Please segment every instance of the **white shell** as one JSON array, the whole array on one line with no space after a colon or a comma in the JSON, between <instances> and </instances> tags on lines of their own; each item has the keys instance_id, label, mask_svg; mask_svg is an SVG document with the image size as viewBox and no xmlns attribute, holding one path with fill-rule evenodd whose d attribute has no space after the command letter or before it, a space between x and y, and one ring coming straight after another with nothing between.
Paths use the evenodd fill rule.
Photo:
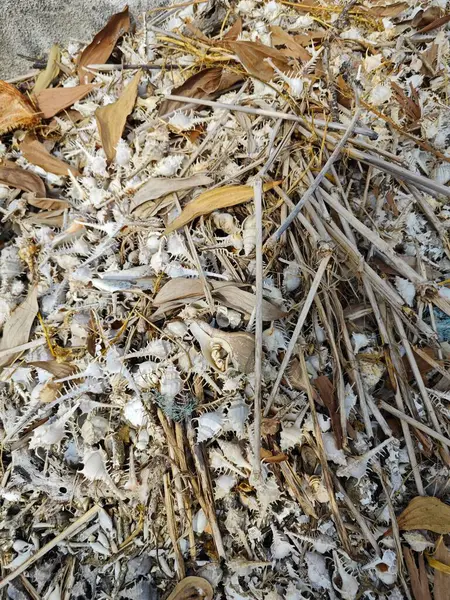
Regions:
<instances>
[{"instance_id":1,"label":"white shell","mask_svg":"<svg viewBox=\"0 0 450 600\"><path fill-rule=\"evenodd\" d=\"M356 597L358 592L359 586L357 579L350 573L346 570L337 552L333 550L333 556L336 569L332 580L334 589L339 592L343 600L354 600ZM338 586L335 582L335 579L340 582Z\"/></svg>"},{"instance_id":2,"label":"white shell","mask_svg":"<svg viewBox=\"0 0 450 600\"><path fill-rule=\"evenodd\" d=\"M284 330L272 324L269 328L263 331L263 344L266 349L270 352L276 352L279 350L286 350L288 343L288 339L286 334Z\"/></svg>"},{"instance_id":3,"label":"white shell","mask_svg":"<svg viewBox=\"0 0 450 600\"><path fill-rule=\"evenodd\" d=\"M236 443L232 442L228 442L224 440L219 439L218 443L226 459L236 465L237 467L244 468L251 470L251 465L244 457L241 450L240 446Z\"/></svg>"},{"instance_id":4,"label":"white shell","mask_svg":"<svg viewBox=\"0 0 450 600\"><path fill-rule=\"evenodd\" d=\"M219 500L227 496L230 492L237 482L237 478L235 476L226 474L222 474L217 478L215 480L215 498Z\"/></svg>"},{"instance_id":5,"label":"white shell","mask_svg":"<svg viewBox=\"0 0 450 600\"><path fill-rule=\"evenodd\" d=\"M273 537L273 541L271 547L272 558L276 560L281 560L286 558L295 552L295 549L285 536L276 530L276 529L273 525L271 526Z\"/></svg>"},{"instance_id":6,"label":"white shell","mask_svg":"<svg viewBox=\"0 0 450 600\"><path fill-rule=\"evenodd\" d=\"M126 403L124 409L124 417L136 428L144 426L147 422L147 418L143 404L139 398L135 398Z\"/></svg>"},{"instance_id":7,"label":"white shell","mask_svg":"<svg viewBox=\"0 0 450 600\"><path fill-rule=\"evenodd\" d=\"M256 245L256 217L252 214L245 219L243 223L243 232L242 234L243 238L244 252L245 256L250 255L254 249Z\"/></svg>"},{"instance_id":8,"label":"white shell","mask_svg":"<svg viewBox=\"0 0 450 600\"><path fill-rule=\"evenodd\" d=\"M283 272L283 287L289 292L295 291L299 287L301 283L300 269L296 262L290 262Z\"/></svg>"},{"instance_id":9,"label":"white shell","mask_svg":"<svg viewBox=\"0 0 450 600\"><path fill-rule=\"evenodd\" d=\"M283 426L280 436L280 446L283 451L290 449L296 445L301 443L303 437L301 429L297 427L293 426Z\"/></svg>"},{"instance_id":10,"label":"white shell","mask_svg":"<svg viewBox=\"0 0 450 600\"><path fill-rule=\"evenodd\" d=\"M197 441L198 443L206 441L211 438L215 436L222 430L223 424L223 415L221 412L215 411L213 412L205 413L198 417Z\"/></svg>"},{"instance_id":11,"label":"white shell","mask_svg":"<svg viewBox=\"0 0 450 600\"><path fill-rule=\"evenodd\" d=\"M237 232L238 228L236 220L233 215L223 212L219 212L217 211L212 213L212 220L215 227L222 230L228 234L233 234Z\"/></svg>"},{"instance_id":12,"label":"white shell","mask_svg":"<svg viewBox=\"0 0 450 600\"><path fill-rule=\"evenodd\" d=\"M81 434L85 442L89 445L95 444L104 438L108 433L110 428L110 424L109 420L99 415L90 414L86 419L81 428Z\"/></svg>"},{"instance_id":13,"label":"white shell","mask_svg":"<svg viewBox=\"0 0 450 600\"><path fill-rule=\"evenodd\" d=\"M85 451L83 460L84 466L81 472L89 481L101 480L102 481L109 481L109 475L106 468L106 454L101 450L88 450Z\"/></svg>"},{"instance_id":14,"label":"white shell","mask_svg":"<svg viewBox=\"0 0 450 600\"><path fill-rule=\"evenodd\" d=\"M181 391L183 386L183 382L179 373L177 369L172 365L167 367L160 381L160 393L167 399L174 399Z\"/></svg>"},{"instance_id":15,"label":"white shell","mask_svg":"<svg viewBox=\"0 0 450 600\"><path fill-rule=\"evenodd\" d=\"M395 552L391 550L386 550L381 558L377 558L362 568L365 570L373 570L381 581L387 585L393 584L397 579L398 570L397 559Z\"/></svg>"},{"instance_id":16,"label":"white shell","mask_svg":"<svg viewBox=\"0 0 450 600\"><path fill-rule=\"evenodd\" d=\"M238 438L241 439L244 437L245 427L245 423L248 417L249 413L249 408L243 399L239 398L232 401L229 406L227 412L226 418L228 427L235 432Z\"/></svg>"}]
</instances>

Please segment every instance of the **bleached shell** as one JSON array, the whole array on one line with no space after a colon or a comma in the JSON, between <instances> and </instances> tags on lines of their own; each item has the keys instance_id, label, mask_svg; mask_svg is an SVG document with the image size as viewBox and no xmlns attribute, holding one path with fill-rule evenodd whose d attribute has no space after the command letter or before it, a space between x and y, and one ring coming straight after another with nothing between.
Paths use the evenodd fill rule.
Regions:
<instances>
[{"instance_id":1,"label":"bleached shell","mask_svg":"<svg viewBox=\"0 0 450 600\"><path fill-rule=\"evenodd\" d=\"M224 420L222 412L214 411L213 412L205 413L198 417L197 440L198 443L206 441L211 438L217 435L222 429Z\"/></svg>"},{"instance_id":2,"label":"bleached shell","mask_svg":"<svg viewBox=\"0 0 450 600\"><path fill-rule=\"evenodd\" d=\"M29 444L30 449L41 447L45 448L61 442L65 436L65 423L59 423L49 422L35 429Z\"/></svg>"},{"instance_id":3,"label":"bleached shell","mask_svg":"<svg viewBox=\"0 0 450 600\"><path fill-rule=\"evenodd\" d=\"M300 270L296 263L291 262L283 271L283 285L286 291L290 292L295 291L299 287L301 283Z\"/></svg>"},{"instance_id":4,"label":"bleached shell","mask_svg":"<svg viewBox=\"0 0 450 600\"><path fill-rule=\"evenodd\" d=\"M220 212L217 211L212 213L212 220L216 228L222 230L228 234L235 234L238 230L238 226L236 220L230 213Z\"/></svg>"},{"instance_id":5,"label":"bleached shell","mask_svg":"<svg viewBox=\"0 0 450 600\"><path fill-rule=\"evenodd\" d=\"M132 425L137 428L144 426L147 422L147 418L143 404L139 398L135 398L126 403L124 409L124 416L127 421Z\"/></svg>"},{"instance_id":6,"label":"bleached shell","mask_svg":"<svg viewBox=\"0 0 450 600\"><path fill-rule=\"evenodd\" d=\"M254 249L256 245L256 217L252 214L245 219L243 223L243 231L242 235L243 239L244 251L245 256L250 255Z\"/></svg>"},{"instance_id":7,"label":"bleached shell","mask_svg":"<svg viewBox=\"0 0 450 600\"><path fill-rule=\"evenodd\" d=\"M438 183L443 185L447 184L450 180L450 163L441 163L433 169L431 174L431 178Z\"/></svg>"},{"instance_id":8,"label":"bleached shell","mask_svg":"<svg viewBox=\"0 0 450 600\"><path fill-rule=\"evenodd\" d=\"M423 534L418 531L414 531L403 532L403 537L407 542L412 549L416 552L422 552L433 545L433 542L430 542Z\"/></svg>"},{"instance_id":9,"label":"bleached shell","mask_svg":"<svg viewBox=\"0 0 450 600\"><path fill-rule=\"evenodd\" d=\"M223 440L219 439L218 442L219 446L223 453L226 459L231 462L238 467L242 468L251 469L251 465L244 457L241 450L240 446L236 443Z\"/></svg>"},{"instance_id":10,"label":"bleached shell","mask_svg":"<svg viewBox=\"0 0 450 600\"><path fill-rule=\"evenodd\" d=\"M133 374L134 380L136 384L140 389L144 390L149 389L155 386L155 382L157 381L155 372L158 367L158 363L151 361L146 361L139 364L136 370Z\"/></svg>"},{"instance_id":11,"label":"bleached shell","mask_svg":"<svg viewBox=\"0 0 450 600\"><path fill-rule=\"evenodd\" d=\"M110 479L106 468L106 454L101 450L88 450L85 451L83 460L84 466L81 472L89 481L101 480L106 481Z\"/></svg>"},{"instance_id":12,"label":"bleached shell","mask_svg":"<svg viewBox=\"0 0 450 600\"><path fill-rule=\"evenodd\" d=\"M168 366L165 371L160 381L160 393L167 399L174 399L181 391L183 387L183 382L179 373L177 369L173 366Z\"/></svg>"},{"instance_id":13,"label":"bleached shell","mask_svg":"<svg viewBox=\"0 0 450 600\"><path fill-rule=\"evenodd\" d=\"M227 474L223 474L215 479L215 499L221 499L225 497L230 493L231 489L235 486L237 482L237 478L235 476Z\"/></svg>"},{"instance_id":14,"label":"bleached shell","mask_svg":"<svg viewBox=\"0 0 450 600\"><path fill-rule=\"evenodd\" d=\"M85 442L90 445L96 444L96 443L105 438L109 431L110 427L110 421L102 416L90 414L86 419L81 428L81 434Z\"/></svg>"},{"instance_id":15,"label":"bleached shell","mask_svg":"<svg viewBox=\"0 0 450 600\"><path fill-rule=\"evenodd\" d=\"M236 434L239 439L244 438L245 427L245 423L248 417L249 413L249 408L243 399L239 398L232 401L229 406L227 412L226 418L227 424Z\"/></svg>"},{"instance_id":16,"label":"bleached shell","mask_svg":"<svg viewBox=\"0 0 450 600\"><path fill-rule=\"evenodd\" d=\"M296 445L301 443L303 437L301 429L297 427L293 426L283 426L280 436L280 446L283 451L292 448Z\"/></svg>"},{"instance_id":17,"label":"bleached shell","mask_svg":"<svg viewBox=\"0 0 450 600\"><path fill-rule=\"evenodd\" d=\"M322 437L327 458L336 464L343 466L347 464L344 452L340 449L337 448L336 442L333 433L323 433Z\"/></svg>"},{"instance_id":18,"label":"bleached shell","mask_svg":"<svg viewBox=\"0 0 450 600\"><path fill-rule=\"evenodd\" d=\"M295 552L295 550L291 543L287 540L285 536L276 530L272 524L273 543L272 541L271 550L272 558L276 560L281 560L286 558Z\"/></svg>"},{"instance_id":19,"label":"bleached shell","mask_svg":"<svg viewBox=\"0 0 450 600\"><path fill-rule=\"evenodd\" d=\"M263 343L265 348L270 352L276 352L279 350L284 350L287 348L288 342L287 336L284 330L272 324L272 326L267 329L263 331Z\"/></svg>"}]
</instances>

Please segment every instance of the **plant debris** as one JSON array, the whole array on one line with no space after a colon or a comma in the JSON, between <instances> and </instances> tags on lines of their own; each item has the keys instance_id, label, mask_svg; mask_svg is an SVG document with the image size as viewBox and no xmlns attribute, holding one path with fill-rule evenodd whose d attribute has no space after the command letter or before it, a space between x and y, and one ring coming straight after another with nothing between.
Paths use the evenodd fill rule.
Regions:
<instances>
[{"instance_id":1,"label":"plant debris","mask_svg":"<svg viewBox=\"0 0 450 600\"><path fill-rule=\"evenodd\" d=\"M449 570L450 378L450 120L448 108L449 15L442 2L364 2L335 3L241 0L236 3L196 0L131 16L127 8L113 16L88 46L74 40L65 48L54 45L38 71L0 86L0 437L1 441L0 532L2 551L0 586L9 598L171 600L224 598L234 600L447 598Z\"/></svg>"}]
</instances>

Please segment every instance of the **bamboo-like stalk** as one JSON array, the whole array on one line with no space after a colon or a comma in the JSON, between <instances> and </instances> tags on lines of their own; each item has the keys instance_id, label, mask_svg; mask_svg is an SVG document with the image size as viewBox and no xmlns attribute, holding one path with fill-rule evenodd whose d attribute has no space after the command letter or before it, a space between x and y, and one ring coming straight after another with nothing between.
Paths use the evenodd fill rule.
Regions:
<instances>
[{"instance_id":1,"label":"bamboo-like stalk","mask_svg":"<svg viewBox=\"0 0 450 600\"><path fill-rule=\"evenodd\" d=\"M322 279L332 255L331 249L328 249L322 258L302 309L300 313L293 333L278 373L277 378L274 384L269 398L264 411L264 416L268 415L272 404L277 392L285 371L288 365L310 309Z\"/></svg>"},{"instance_id":2,"label":"bamboo-like stalk","mask_svg":"<svg viewBox=\"0 0 450 600\"><path fill-rule=\"evenodd\" d=\"M255 376L254 399L254 430L253 453L253 475L258 481L261 476L261 423L262 401L262 366L263 352L262 348L263 338L262 333L263 317L262 313L263 291L263 272L262 249L262 197L263 193L262 180L259 176L254 183L254 195L256 226L256 292L255 325Z\"/></svg>"}]
</instances>

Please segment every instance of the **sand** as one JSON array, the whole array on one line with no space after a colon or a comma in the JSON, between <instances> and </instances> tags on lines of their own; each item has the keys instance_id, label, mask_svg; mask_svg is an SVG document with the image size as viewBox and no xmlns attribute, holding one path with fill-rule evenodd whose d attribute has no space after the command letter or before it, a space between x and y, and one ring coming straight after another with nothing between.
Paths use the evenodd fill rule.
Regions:
<instances>
[{"instance_id":1,"label":"sand","mask_svg":"<svg viewBox=\"0 0 450 600\"><path fill-rule=\"evenodd\" d=\"M2 17L0 21L0 78L6 79L18 76L31 70L31 63L17 55L21 54L40 58L45 57L52 44L58 42L64 44L73 39L89 42L93 36L106 22L111 15L123 9L126 3L124 0L75 0L64 2L60 0L2 0ZM129 0L128 4L134 19L138 19L144 11L156 5L165 4L160 0Z\"/></svg>"}]
</instances>

